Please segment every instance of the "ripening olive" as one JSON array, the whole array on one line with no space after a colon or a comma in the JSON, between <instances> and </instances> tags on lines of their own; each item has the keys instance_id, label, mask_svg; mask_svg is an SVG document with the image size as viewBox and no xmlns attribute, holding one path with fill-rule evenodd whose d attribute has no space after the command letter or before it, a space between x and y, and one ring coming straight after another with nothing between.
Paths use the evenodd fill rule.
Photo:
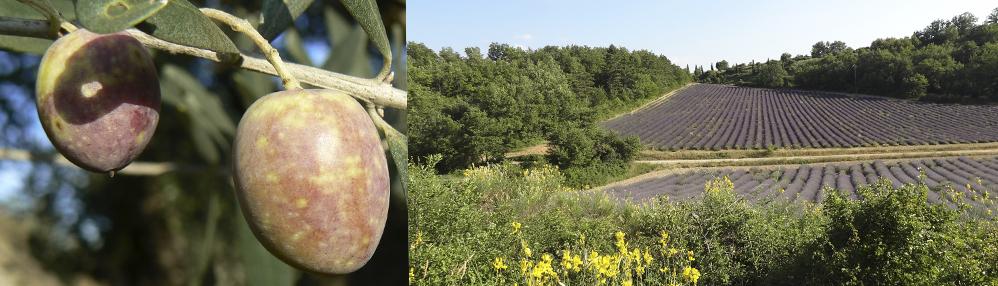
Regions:
<instances>
[{"instance_id":1,"label":"ripening olive","mask_svg":"<svg viewBox=\"0 0 998 286\"><path fill-rule=\"evenodd\" d=\"M155 65L144 46L126 33L98 34L80 29L58 39L48 48L41 61L37 77L36 100L40 120L47 135L57 150L73 163L85 169L97 172L107 172L122 169L138 156L144 149L155 131L159 119L160 99L160 89Z\"/></svg>"},{"instance_id":2,"label":"ripening olive","mask_svg":"<svg viewBox=\"0 0 998 286\"><path fill-rule=\"evenodd\" d=\"M353 272L365 264L375 251L385 226L389 201L389 172L377 129L369 116L356 100L342 93L329 90L290 90L273 93L260 99L250 106L239 123L234 146L234 172L238 199L247 221L256 236L269 251L289 264L312 272L338 274Z\"/></svg>"}]
</instances>

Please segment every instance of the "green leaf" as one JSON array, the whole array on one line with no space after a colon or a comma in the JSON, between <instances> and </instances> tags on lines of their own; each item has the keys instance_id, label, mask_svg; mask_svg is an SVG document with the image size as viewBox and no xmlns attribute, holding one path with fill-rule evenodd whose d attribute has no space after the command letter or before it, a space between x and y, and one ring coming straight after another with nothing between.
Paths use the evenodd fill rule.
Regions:
<instances>
[{"instance_id":1,"label":"green leaf","mask_svg":"<svg viewBox=\"0 0 998 286\"><path fill-rule=\"evenodd\" d=\"M277 87L271 75L263 74L241 69L233 72L232 78L235 83L235 87L243 106L247 107L261 97L277 90Z\"/></svg>"},{"instance_id":2,"label":"green leaf","mask_svg":"<svg viewBox=\"0 0 998 286\"><path fill-rule=\"evenodd\" d=\"M367 35L361 27L354 26L349 24L348 20L343 18L331 8L327 8L323 12L332 49L332 53L323 66L324 69L350 75L361 77L369 77L375 74L371 68L370 59L367 49Z\"/></svg>"},{"instance_id":3,"label":"green leaf","mask_svg":"<svg viewBox=\"0 0 998 286\"><path fill-rule=\"evenodd\" d=\"M393 48L397 55L402 55L393 59L394 70L397 72L394 77L393 86L403 90L408 90L408 78L406 64L404 61L406 58L405 53L406 53L404 44L405 42L404 33L405 29L399 24L395 24L392 28L392 38Z\"/></svg>"},{"instance_id":4,"label":"green leaf","mask_svg":"<svg viewBox=\"0 0 998 286\"><path fill-rule=\"evenodd\" d=\"M380 11L375 0L343 0L342 2L347 9L354 17L362 27L384 58L384 64L382 70L379 75L386 74L391 67L392 55L388 39L383 22L381 18Z\"/></svg>"},{"instance_id":5,"label":"green leaf","mask_svg":"<svg viewBox=\"0 0 998 286\"><path fill-rule=\"evenodd\" d=\"M298 277L298 272L293 268L272 255L265 248L256 238L252 232L241 211L237 211L239 218L236 218L237 224L237 235L235 241L235 247L242 263L246 284L251 286L262 285L272 285L276 286L293 285Z\"/></svg>"},{"instance_id":6,"label":"green leaf","mask_svg":"<svg viewBox=\"0 0 998 286\"><path fill-rule=\"evenodd\" d=\"M313 0L264 0L261 15L261 22L258 28L259 33L265 38L269 40L276 38L279 34L287 29L294 21L301 14L309 7Z\"/></svg>"},{"instance_id":7,"label":"green leaf","mask_svg":"<svg viewBox=\"0 0 998 286\"><path fill-rule=\"evenodd\" d=\"M307 52L305 51L302 39L300 35L296 29L289 29L283 38L284 40L285 47L293 60L298 63L311 66L314 66L314 64L308 56Z\"/></svg>"},{"instance_id":8,"label":"green leaf","mask_svg":"<svg viewBox=\"0 0 998 286\"><path fill-rule=\"evenodd\" d=\"M392 128L383 128L383 133L384 132L388 143L389 151L394 162L403 186L403 191L409 190L408 189L407 159L408 155L407 140L406 136Z\"/></svg>"},{"instance_id":9,"label":"green leaf","mask_svg":"<svg viewBox=\"0 0 998 286\"><path fill-rule=\"evenodd\" d=\"M43 54L52 43L52 40L42 39L27 37L10 36L6 35L0 35L0 50L13 51L11 52L34 54L39 55Z\"/></svg>"},{"instance_id":10,"label":"green leaf","mask_svg":"<svg viewBox=\"0 0 998 286\"><path fill-rule=\"evenodd\" d=\"M217 95L208 91L195 77L182 68L168 63L162 68L160 81L163 103L174 106L186 115L192 142L196 150L208 163L217 164L221 158L220 150L228 150L231 143L231 138L235 131L235 124L226 111L222 103Z\"/></svg>"},{"instance_id":11,"label":"green leaf","mask_svg":"<svg viewBox=\"0 0 998 286\"><path fill-rule=\"evenodd\" d=\"M177 44L206 49L224 53L238 53L239 51L229 37L214 23L200 12L197 7L186 0L170 0L169 4L137 26L140 30L160 39Z\"/></svg>"},{"instance_id":12,"label":"green leaf","mask_svg":"<svg viewBox=\"0 0 998 286\"><path fill-rule=\"evenodd\" d=\"M398 172L399 178L407 178L407 160L408 154L407 141L407 137L394 128L372 109L368 109L369 116L371 117L373 122L384 136L387 142L389 153ZM401 179L403 191L407 190L407 179Z\"/></svg>"},{"instance_id":13,"label":"green leaf","mask_svg":"<svg viewBox=\"0 0 998 286\"><path fill-rule=\"evenodd\" d=\"M0 35L0 50L10 51L20 53L39 54L43 54L54 40L4 35ZM24 19L30 19L43 20L47 18L28 6L13 0L0 0L0 16ZM50 2L61 15L67 20L72 20L76 18L74 6L71 0L50 0Z\"/></svg>"},{"instance_id":14,"label":"green leaf","mask_svg":"<svg viewBox=\"0 0 998 286\"><path fill-rule=\"evenodd\" d=\"M112 33L124 30L134 26L158 12L168 4L167 0L87 0L83 1L77 1L76 10L80 23L87 29L96 33Z\"/></svg>"}]
</instances>

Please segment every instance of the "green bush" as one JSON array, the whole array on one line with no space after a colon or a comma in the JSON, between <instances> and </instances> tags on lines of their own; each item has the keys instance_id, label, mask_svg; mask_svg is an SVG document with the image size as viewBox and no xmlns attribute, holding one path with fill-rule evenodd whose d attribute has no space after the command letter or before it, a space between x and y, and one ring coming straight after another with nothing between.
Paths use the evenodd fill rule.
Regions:
<instances>
[{"instance_id":1,"label":"green bush","mask_svg":"<svg viewBox=\"0 0 998 286\"><path fill-rule=\"evenodd\" d=\"M893 187L884 183L861 189L864 201L848 200L832 191L824 204L794 203L779 199L761 205L750 203L734 194L730 180L722 177L707 184L703 196L678 203L663 197L641 204L623 202L598 191L580 191L566 186L566 177L558 169L548 165L527 169L507 163L464 170L460 176L436 176L432 165L410 166L410 252L412 283L418 285L528 285L594 285L603 282L613 285L644 285L693 284L693 268L701 285L829 285L852 284L943 285L985 285L998 283L998 237L993 216L967 216L965 210L926 203L924 186ZM572 269L574 256L578 256L578 266Z\"/></svg>"},{"instance_id":2,"label":"green bush","mask_svg":"<svg viewBox=\"0 0 998 286\"><path fill-rule=\"evenodd\" d=\"M923 185L908 185L894 189L889 181L882 181L874 185L860 188L858 192L865 199L861 201L849 200L837 192L832 192L825 202L825 215L830 219L820 250L817 262L824 267L823 273L833 284L955 285L982 285L998 283L996 264L995 228L991 221L958 220L959 210L940 204L926 204L928 188Z\"/></svg>"},{"instance_id":3,"label":"green bush","mask_svg":"<svg viewBox=\"0 0 998 286\"><path fill-rule=\"evenodd\" d=\"M629 163L636 155L641 145L636 137L622 137L594 126L584 126L559 129L552 131L547 138L550 149L546 157L548 161L562 169L566 177L568 185L577 187L598 185L627 171Z\"/></svg>"}]
</instances>

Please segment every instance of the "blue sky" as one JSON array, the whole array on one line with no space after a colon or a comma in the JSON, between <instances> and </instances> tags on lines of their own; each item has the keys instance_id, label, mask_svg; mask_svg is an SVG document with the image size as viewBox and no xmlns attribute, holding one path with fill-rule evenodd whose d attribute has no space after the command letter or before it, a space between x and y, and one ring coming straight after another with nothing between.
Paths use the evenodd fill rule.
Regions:
<instances>
[{"instance_id":1,"label":"blue sky","mask_svg":"<svg viewBox=\"0 0 998 286\"><path fill-rule=\"evenodd\" d=\"M633 49L645 49L666 56L679 65L705 65L724 59L734 63L777 58L784 52L807 55L815 42L840 40L852 47L868 46L876 38L908 36L937 19L947 19L964 12L971 12L982 20L998 5L998 1L930 1L922 0L900 1L622 1L509 0L505 1L423 1L407 7L407 40L425 44L435 50L449 46L460 52L470 46L482 47L483 53L491 42L498 42L532 48L554 45L576 44L594 46L618 45Z\"/></svg>"}]
</instances>

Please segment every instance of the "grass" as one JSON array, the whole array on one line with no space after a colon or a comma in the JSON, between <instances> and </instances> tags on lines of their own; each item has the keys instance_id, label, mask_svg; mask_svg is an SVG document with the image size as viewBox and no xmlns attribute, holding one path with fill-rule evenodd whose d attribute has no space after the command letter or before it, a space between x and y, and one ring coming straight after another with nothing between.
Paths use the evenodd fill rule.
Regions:
<instances>
[{"instance_id":1,"label":"grass","mask_svg":"<svg viewBox=\"0 0 998 286\"><path fill-rule=\"evenodd\" d=\"M609 109L604 113L599 115L597 119L598 122L607 121L620 116L636 112L656 102L665 100L671 97L671 96L696 83L691 82L679 87L676 87L670 90L665 90L663 96L651 97L644 99L632 101Z\"/></svg>"}]
</instances>

